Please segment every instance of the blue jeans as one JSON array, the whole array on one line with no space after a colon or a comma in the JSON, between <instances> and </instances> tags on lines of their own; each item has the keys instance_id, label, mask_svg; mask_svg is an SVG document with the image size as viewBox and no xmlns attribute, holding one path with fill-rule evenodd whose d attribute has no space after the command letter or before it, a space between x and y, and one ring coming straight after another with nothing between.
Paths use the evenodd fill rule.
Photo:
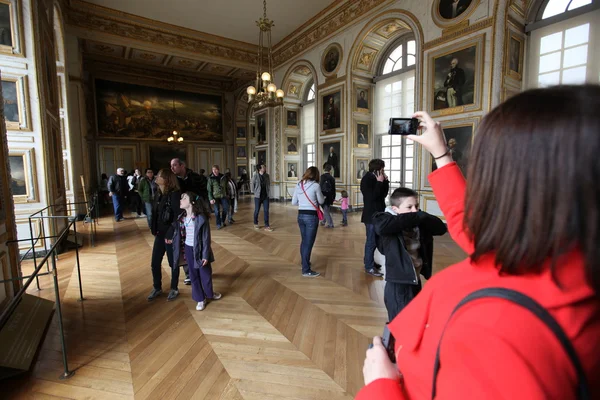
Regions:
<instances>
[{"instance_id":1,"label":"blue jeans","mask_svg":"<svg viewBox=\"0 0 600 400\"><path fill-rule=\"evenodd\" d=\"M366 230L366 238L364 260L365 270L369 271L375 267L374 254L376 248L375 231L373 224L365 224Z\"/></svg>"},{"instance_id":2,"label":"blue jeans","mask_svg":"<svg viewBox=\"0 0 600 400\"><path fill-rule=\"evenodd\" d=\"M213 204L214 211L216 218L216 223L217 227L219 227L227 221L227 214L229 207L229 203L227 198L222 198L220 199L214 199L215 201L214 206ZM220 207L222 210L222 215L220 212Z\"/></svg>"},{"instance_id":3,"label":"blue jeans","mask_svg":"<svg viewBox=\"0 0 600 400\"><path fill-rule=\"evenodd\" d=\"M340 210L342 211L342 215L343 217L342 222L343 224L347 224L347 215L348 211L349 210L345 209Z\"/></svg>"},{"instance_id":4,"label":"blue jeans","mask_svg":"<svg viewBox=\"0 0 600 400\"><path fill-rule=\"evenodd\" d=\"M269 198L265 199L261 202L259 198L255 198L254 225L258 225L258 218L260 210L261 205L262 203L264 213L264 217L265 227L269 227Z\"/></svg>"},{"instance_id":5,"label":"blue jeans","mask_svg":"<svg viewBox=\"0 0 600 400\"><path fill-rule=\"evenodd\" d=\"M145 209L145 213L147 217L147 220L149 228L151 229L152 210L152 203L150 202L145 202L144 205Z\"/></svg>"},{"instance_id":6,"label":"blue jeans","mask_svg":"<svg viewBox=\"0 0 600 400\"><path fill-rule=\"evenodd\" d=\"M119 195L113 193L112 200L114 210L115 220L119 221L117 220L123 219L123 215L122 204L123 203L125 202L125 198Z\"/></svg>"},{"instance_id":7,"label":"blue jeans","mask_svg":"<svg viewBox=\"0 0 600 400\"><path fill-rule=\"evenodd\" d=\"M318 215L306 214L298 214L298 223L301 234L301 242L300 249L302 264L302 273L307 273L311 271L310 264L310 259L312 250L317 234L319 223Z\"/></svg>"},{"instance_id":8,"label":"blue jeans","mask_svg":"<svg viewBox=\"0 0 600 400\"><path fill-rule=\"evenodd\" d=\"M328 227L332 227L334 226L333 219L331 215L331 205L323 205L323 209L324 217L325 218L324 222L326 222Z\"/></svg>"}]
</instances>

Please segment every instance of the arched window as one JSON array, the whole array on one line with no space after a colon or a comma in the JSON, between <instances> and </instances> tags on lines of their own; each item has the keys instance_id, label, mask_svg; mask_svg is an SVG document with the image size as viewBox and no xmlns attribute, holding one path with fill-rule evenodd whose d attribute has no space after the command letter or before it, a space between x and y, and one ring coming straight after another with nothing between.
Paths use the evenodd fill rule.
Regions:
<instances>
[{"instance_id":1,"label":"arched window","mask_svg":"<svg viewBox=\"0 0 600 400\"><path fill-rule=\"evenodd\" d=\"M315 98L315 86L313 82L309 89L306 97L306 101L313 101Z\"/></svg>"},{"instance_id":2,"label":"arched window","mask_svg":"<svg viewBox=\"0 0 600 400\"><path fill-rule=\"evenodd\" d=\"M528 59L528 68L527 87L544 87L563 84L599 83L600 63L594 50L600 41L598 31L592 28L600 23L600 0L547 0L542 2L536 15L537 20L528 26L527 30L531 32Z\"/></svg>"},{"instance_id":3,"label":"arched window","mask_svg":"<svg viewBox=\"0 0 600 400\"><path fill-rule=\"evenodd\" d=\"M390 179L391 188L403 187L414 187L414 144L401 136L387 134L390 118L410 118L415 110L415 92L416 42L412 34L401 37L390 45L382 60L378 70L379 74L375 79L374 130L377 156L384 160L386 164L386 172Z\"/></svg>"}]
</instances>

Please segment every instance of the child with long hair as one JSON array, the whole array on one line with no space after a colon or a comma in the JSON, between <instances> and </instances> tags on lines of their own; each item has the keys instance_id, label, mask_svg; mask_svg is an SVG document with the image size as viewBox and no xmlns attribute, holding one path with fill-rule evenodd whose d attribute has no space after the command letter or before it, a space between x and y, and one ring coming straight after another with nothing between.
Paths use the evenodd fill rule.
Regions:
<instances>
[{"instance_id":1,"label":"child with long hair","mask_svg":"<svg viewBox=\"0 0 600 400\"><path fill-rule=\"evenodd\" d=\"M211 212L205 205L204 201L196 194L189 191L181 195L180 206L183 212L172 225L171 229L174 257L174 265L177 266L182 252L184 253L189 268L192 290L192 298L198 302L196 310L201 311L205 308L208 300L217 300L221 298L222 294L213 291L212 274L211 264L214 260L211 243L209 220Z\"/></svg>"}]
</instances>

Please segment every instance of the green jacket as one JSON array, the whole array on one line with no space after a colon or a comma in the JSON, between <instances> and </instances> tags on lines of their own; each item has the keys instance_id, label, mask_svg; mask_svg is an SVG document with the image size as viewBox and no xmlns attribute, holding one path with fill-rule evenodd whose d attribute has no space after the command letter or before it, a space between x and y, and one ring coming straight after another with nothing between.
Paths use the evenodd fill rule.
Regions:
<instances>
[{"instance_id":1,"label":"green jacket","mask_svg":"<svg viewBox=\"0 0 600 400\"><path fill-rule=\"evenodd\" d=\"M153 197L151 184L147 177L143 177L139 182L138 185L138 189L137 189L140 196L145 203L151 203Z\"/></svg>"},{"instance_id":2,"label":"green jacket","mask_svg":"<svg viewBox=\"0 0 600 400\"><path fill-rule=\"evenodd\" d=\"M208 179L207 188L209 201L226 197L227 185L227 179L223 174L219 174L219 176L215 176L212 173Z\"/></svg>"}]
</instances>

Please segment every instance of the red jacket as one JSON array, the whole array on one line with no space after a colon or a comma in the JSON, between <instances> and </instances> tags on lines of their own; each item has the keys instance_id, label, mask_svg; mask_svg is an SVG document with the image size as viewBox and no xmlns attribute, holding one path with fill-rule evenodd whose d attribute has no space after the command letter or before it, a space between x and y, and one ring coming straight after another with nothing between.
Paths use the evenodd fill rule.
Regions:
<instances>
[{"instance_id":1,"label":"red jacket","mask_svg":"<svg viewBox=\"0 0 600 400\"><path fill-rule=\"evenodd\" d=\"M422 292L388 325L396 340L395 349L399 371L402 375L401 382L388 379L379 379L364 387L355 398L359 400L392 399L431 399L434 359L442 329L458 302L471 292L486 287L499 286L517 290L531 297L545 307L559 323L572 342L586 372L591 392L591 398L600 399L600 301L586 281L582 253L574 251L560 259L555 270L555 275L562 288L555 285L547 263L542 273L517 276L501 276L494 265L494 254L487 255L475 263L467 259L438 273L427 283ZM453 399L521 399L534 400L559 399L575 399L576 374L561 346L549 329L529 311L502 299L482 299L463 306L453 317L446 331L441 350L436 400ZM466 252L471 253L474 248L462 228L466 182L457 165L453 163L433 172L429 178L440 206L447 220L451 236ZM545 240L542 231L539 240Z\"/></svg>"}]
</instances>

